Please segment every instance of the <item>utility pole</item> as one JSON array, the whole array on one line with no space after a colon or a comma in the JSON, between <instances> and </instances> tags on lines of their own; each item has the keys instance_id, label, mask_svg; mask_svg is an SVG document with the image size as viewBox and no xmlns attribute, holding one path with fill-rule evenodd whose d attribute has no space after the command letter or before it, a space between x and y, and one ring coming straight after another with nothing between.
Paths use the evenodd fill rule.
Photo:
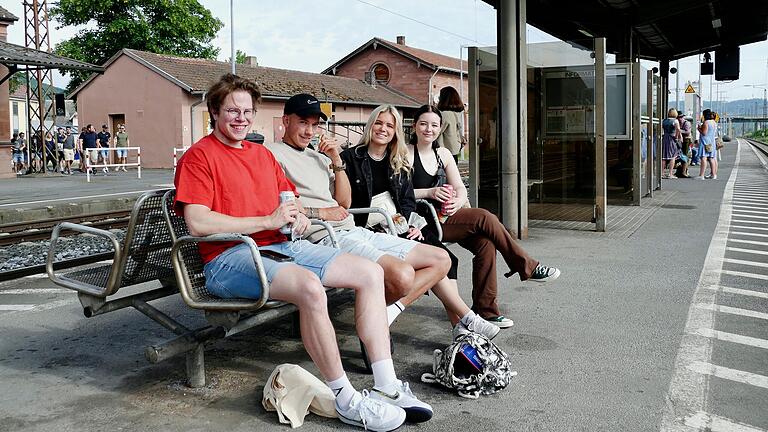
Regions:
<instances>
[{"instance_id":1,"label":"utility pole","mask_svg":"<svg viewBox=\"0 0 768 432\"><path fill-rule=\"evenodd\" d=\"M54 124L54 101L51 69L45 68L26 72L26 78L28 136L27 155L31 167L31 144L36 142L43 151L41 160L43 172L46 172L47 158L44 142L44 137L46 130L46 121L50 119ZM25 47L47 52L51 52L47 0L24 0ZM32 88L32 82L36 83L36 88ZM33 103L37 104L33 108Z\"/></svg>"},{"instance_id":2,"label":"utility pole","mask_svg":"<svg viewBox=\"0 0 768 432\"><path fill-rule=\"evenodd\" d=\"M230 17L231 39L230 43L231 47L231 72L233 75L236 74L236 57L235 53L234 30L234 19L233 4L234 0L230 0Z\"/></svg>"}]
</instances>

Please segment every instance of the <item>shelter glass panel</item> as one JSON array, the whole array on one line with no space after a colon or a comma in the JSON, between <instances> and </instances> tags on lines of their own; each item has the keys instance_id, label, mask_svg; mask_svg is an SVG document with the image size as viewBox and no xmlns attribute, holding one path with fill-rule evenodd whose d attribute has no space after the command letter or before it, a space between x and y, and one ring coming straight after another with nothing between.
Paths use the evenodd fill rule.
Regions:
<instances>
[{"instance_id":1,"label":"shelter glass panel","mask_svg":"<svg viewBox=\"0 0 768 432\"><path fill-rule=\"evenodd\" d=\"M593 44L591 39L568 43L558 42L528 45L529 64L528 69L529 101L528 136L528 179L529 219L583 221L594 222L594 214L596 183L595 138L595 68L592 56Z\"/></svg>"}]
</instances>

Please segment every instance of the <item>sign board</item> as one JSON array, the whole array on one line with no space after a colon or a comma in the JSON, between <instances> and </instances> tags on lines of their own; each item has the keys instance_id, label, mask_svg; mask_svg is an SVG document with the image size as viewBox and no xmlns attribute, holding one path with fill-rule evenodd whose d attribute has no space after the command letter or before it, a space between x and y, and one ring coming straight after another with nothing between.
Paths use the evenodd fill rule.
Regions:
<instances>
[{"instance_id":1,"label":"sign board","mask_svg":"<svg viewBox=\"0 0 768 432\"><path fill-rule=\"evenodd\" d=\"M332 103L327 103L323 102L322 104L321 102L321 110L329 119L331 118L333 114L333 110Z\"/></svg>"},{"instance_id":2,"label":"sign board","mask_svg":"<svg viewBox=\"0 0 768 432\"><path fill-rule=\"evenodd\" d=\"M694 87L690 84L689 83L685 90L685 93L696 93Z\"/></svg>"}]
</instances>

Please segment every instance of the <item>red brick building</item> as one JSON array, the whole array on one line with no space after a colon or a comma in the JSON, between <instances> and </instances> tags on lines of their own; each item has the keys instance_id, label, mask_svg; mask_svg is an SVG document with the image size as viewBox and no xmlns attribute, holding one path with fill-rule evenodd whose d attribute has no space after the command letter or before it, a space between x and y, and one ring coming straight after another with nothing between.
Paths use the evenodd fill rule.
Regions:
<instances>
[{"instance_id":1,"label":"red brick building","mask_svg":"<svg viewBox=\"0 0 768 432\"><path fill-rule=\"evenodd\" d=\"M373 38L323 71L323 74L334 75L383 84L423 103L428 103L430 96L435 103L441 87L452 86L462 95L465 105L467 101L467 75L468 65L466 61L406 45L404 36L397 36L397 43L378 38ZM460 77L462 73L464 75L463 90Z\"/></svg>"}]
</instances>

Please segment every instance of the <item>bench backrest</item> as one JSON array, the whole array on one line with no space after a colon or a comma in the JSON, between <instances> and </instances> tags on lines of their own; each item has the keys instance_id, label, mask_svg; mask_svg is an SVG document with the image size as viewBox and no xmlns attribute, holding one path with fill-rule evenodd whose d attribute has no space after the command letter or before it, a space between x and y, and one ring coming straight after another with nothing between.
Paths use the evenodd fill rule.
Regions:
<instances>
[{"instance_id":1,"label":"bench backrest","mask_svg":"<svg viewBox=\"0 0 768 432\"><path fill-rule=\"evenodd\" d=\"M121 274L120 287L133 285L157 279L173 279L173 272L170 257L170 252L173 242L171 234L164 219L162 207L162 197L168 190L156 190L144 194L138 198L132 211L124 242L123 251L119 266L122 270Z\"/></svg>"},{"instance_id":2,"label":"bench backrest","mask_svg":"<svg viewBox=\"0 0 768 432\"><path fill-rule=\"evenodd\" d=\"M197 243L184 243L180 248L180 255L177 265L180 265L183 275L177 275L177 277L183 277L188 291L192 295L199 299L215 299L216 297L209 292L206 287L204 272L204 266ZM172 189L165 193L163 200L163 211L166 222L170 229L171 236L174 242L181 237L190 235L190 233L183 216L177 214L174 209L174 205L176 190Z\"/></svg>"}]
</instances>

